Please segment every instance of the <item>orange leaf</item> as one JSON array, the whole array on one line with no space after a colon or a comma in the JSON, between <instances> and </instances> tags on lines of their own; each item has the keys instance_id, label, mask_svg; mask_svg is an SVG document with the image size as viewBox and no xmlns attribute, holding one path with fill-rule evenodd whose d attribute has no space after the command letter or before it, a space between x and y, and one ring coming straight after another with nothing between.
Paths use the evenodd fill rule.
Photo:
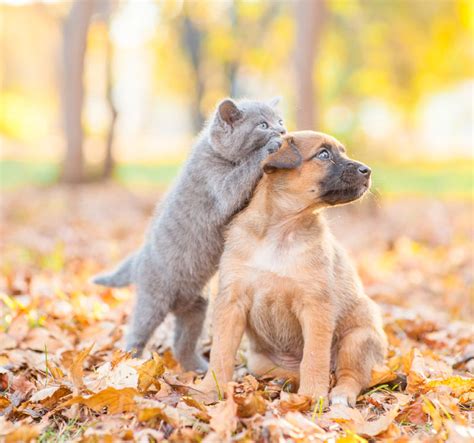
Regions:
<instances>
[{"instance_id":1,"label":"orange leaf","mask_svg":"<svg viewBox=\"0 0 474 443\"><path fill-rule=\"evenodd\" d=\"M136 389L132 388L116 389L110 387L88 397L78 396L71 399L62 404L63 407L79 403L87 406L97 412L99 412L106 407L109 414L114 414L123 412L136 411L136 406L135 397L141 394Z\"/></svg>"},{"instance_id":2,"label":"orange leaf","mask_svg":"<svg viewBox=\"0 0 474 443\"><path fill-rule=\"evenodd\" d=\"M74 357L71 364L68 368L70 375L75 386L79 388L83 386L83 363L84 361L91 351L94 345L93 343L89 348L85 348Z\"/></svg>"},{"instance_id":3,"label":"orange leaf","mask_svg":"<svg viewBox=\"0 0 474 443\"><path fill-rule=\"evenodd\" d=\"M279 408L282 412L297 411L304 412L309 410L311 406L311 398L306 396L290 393L282 392L280 398Z\"/></svg>"},{"instance_id":4,"label":"orange leaf","mask_svg":"<svg viewBox=\"0 0 474 443\"><path fill-rule=\"evenodd\" d=\"M162 360L155 351L153 353L153 357L138 368L137 367L137 371L139 376L138 386L141 391L147 391L153 383L159 391L160 383L156 378L163 374L164 370L164 365Z\"/></svg>"},{"instance_id":5,"label":"orange leaf","mask_svg":"<svg viewBox=\"0 0 474 443\"><path fill-rule=\"evenodd\" d=\"M381 365L377 365L372 369L370 387L390 382L397 379L397 374L388 367Z\"/></svg>"}]
</instances>

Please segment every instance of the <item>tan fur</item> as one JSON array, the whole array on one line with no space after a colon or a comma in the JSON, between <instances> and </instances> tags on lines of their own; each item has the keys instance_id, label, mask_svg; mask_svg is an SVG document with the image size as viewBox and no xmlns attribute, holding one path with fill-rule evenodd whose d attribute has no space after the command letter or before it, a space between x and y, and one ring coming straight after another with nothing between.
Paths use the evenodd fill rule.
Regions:
<instances>
[{"instance_id":1,"label":"tan fur","mask_svg":"<svg viewBox=\"0 0 474 443\"><path fill-rule=\"evenodd\" d=\"M298 393L316 398L328 396L330 369L335 370L337 382L331 393L331 401L354 404L361 389L368 386L372 367L384 359L386 341L378 308L365 294L357 274L344 251L327 228L319 210L327 205L318 197L318 184L327 172L325 163L312 160L313 155L325 144L340 152L344 149L336 139L320 133L305 131L288 135L282 147L265 162L270 164L249 205L231 224L220 266L219 293L216 300L213 316L214 333L209 372L198 387L201 391L210 392L216 389L214 378L223 386L232 379L235 355L245 331L250 341L248 368L257 376L269 373L276 376L292 377L299 381ZM289 140L293 141L303 159L292 166Z\"/></svg>"}]
</instances>

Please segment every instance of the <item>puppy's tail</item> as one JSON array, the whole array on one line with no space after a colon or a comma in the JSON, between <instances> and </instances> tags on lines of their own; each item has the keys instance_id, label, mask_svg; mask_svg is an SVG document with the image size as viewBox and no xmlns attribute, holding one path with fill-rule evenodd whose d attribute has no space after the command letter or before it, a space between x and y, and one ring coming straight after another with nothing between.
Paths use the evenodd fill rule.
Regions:
<instances>
[{"instance_id":1,"label":"puppy's tail","mask_svg":"<svg viewBox=\"0 0 474 443\"><path fill-rule=\"evenodd\" d=\"M100 274L92 278L91 282L95 284L110 287L115 287L115 288L127 286L132 283L132 277L135 259L136 259L136 254L133 254L122 261L113 271L106 273Z\"/></svg>"}]
</instances>

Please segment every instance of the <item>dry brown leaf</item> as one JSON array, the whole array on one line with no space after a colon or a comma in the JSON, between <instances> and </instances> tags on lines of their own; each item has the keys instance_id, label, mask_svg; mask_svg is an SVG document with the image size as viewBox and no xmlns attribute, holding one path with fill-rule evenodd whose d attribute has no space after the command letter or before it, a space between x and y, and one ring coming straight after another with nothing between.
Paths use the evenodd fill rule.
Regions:
<instances>
[{"instance_id":1,"label":"dry brown leaf","mask_svg":"<svg viewBox=\"0 0 474 443\"><path fill-rule=\"evenodd\" d=\"M428 419L428 416L423 409L423 405L421 400L418 400L403 408L400 412L397 417L397 421L402 422L408 422L420 425L422 425L426 423Z\"/></svg>"},{"instance_id":2,"label":"dry brown leaf","mask_svg":"<svg viewBox=\"0 0 474 443\"><path fill-rule=\"evenodd\" d=\"M23 400L24 400L36 389L35 384L30 381L26 376L20 375L15 377L14 378L10 386L11 391L15 393Z\"/></svg>"},{"instance_id":3,"label":"dry brown leaf","mask_svg":"<svg viewBox=\"0 0 474 443\"><path fill-rule=\"evenodd\" d=\"M393 371L387 366L381 365L377 365L372 369L370 387L386 383L393 381L397 379L397 374Z\"/></svg>"},{"instance_id":4,"label":"dry brown leaf","mask_svg":"<svg viewBox=\"0 0 474 443\"><path fill-rule=\"evenodd\" d=\"M398 405L395 405L386 413L375 420L371 421L367 421L365 420L361 423L356 424L355 432L364 436L371 437L375 437L382 433L386 431L392 423L397 415L398 415L399 409Z\"/></svg>"},{"instance_id":5,"label":"dry brown leaf","mask_svg":"<svg viewBox=\"0 0 474 443\"><path fill-rule=\"evenodd\" d=\"M237 427L237 419L236 415L237 411L237 406L233 399L234 383L229 383L227 387L227 395L225 400L218 403L213 407L208 408L208 413L211 417L210 424L211 427L221 439L223 441L227 440Z\"/></svg>"},{"instance_id":6,"label":"dry brown leaf","mask_svg":"<svg viewBox=\"0 0 474 443\"><path fill-rule=\"evenodd\" d=\"M53 407L57 405L59 400L68 395L71 394L71 389L65 386L51 386L53 387L48 387L36 392L29 400L30 403L35 403L40 402L43 407L48 408Z\"/></svg>"},{"instance_id":7,"label":"dry brown leaf","mask_svg":"<svg viewBox=\"0 0 474 443\"><path fill-rule=\"evenodd\" d=\"M410 354L410 359L407 380L407 391L410 393L424 392L424 387L426 380L426 375L425 363L422 355L419 350L414 348Z\"/></svg>"},{"instance_id":8,"label":"dry brown leaf","mask_svg":"<svg viewBox=\"0 0 474 443\"><path fill-rule=\"evenodd\" d=\"M153 352L152 359L148 360L144 364L137 368L138 376L139 377L138 386L141 391L147 391L153 383L158 391L160 388L160 384L157 378L163 374L164 370L164 365L163 361L156 352Z\"/></svg>"},{"instance_id":9,"label":"dry brown leaf","mask_svg":"<svg viewBox=\"0 0 474 443\"><path fill-rule=\"evenodd\" d=\"M39 435L44 427L39 425L29 424L21 424L4 436L4 443L27 443L36 440Z\"/></svg>"},{"instance_id":10,"label":"dry brown leaf","mask_svg":"<svg viewBox=\"0 0 474 443\"><path fill-rule=\"evenodd\" d=\"M12 372L5 368L0 366L0 390L2 391L6 391L9 387L11 384L13 380L13 376Z\"/></svg>"},{"instance_id":11,"label":"dry brown leaf","mask_svg":"<svg viewBox=\"0 0 474 443\"><path fill-rule=\"evenodd\" d=\"M140 395L136 389L132 388L117 389L109 387L109 388L87 397L80 396L74 397L61 405L61 407L69 406L75 404L82 404L87 406L97 412L101 411L106 407L109 414L114 414L124 412L131 412L136 410L136 404L135 397Z\"/></svg>"},{"instance_id":12,"label":"dry brown leaf","mask_svg":"<svg viewBox=\"0 0 474 443\"><path fill-rule=\"evenodd\" d=\"M166 422L172 426L176 427L180 424L175 420L175 418L166 413L165 409L161 407L150 407L148 408L144 408L139 410L137 416L139 421L143 422L147 422L155 419Z\"/></svg>"},{"instance_id":13,"label":"dry brown leaf","mask_svg":"<svg viewBox=\"0 0 474 443\"><path fill-rule=\"evenodd\" d=\"M67 369L68 369L72 380L75 386L79 388L83 386L83 363L84 361L90 353L94 345L92 345L88 348L85 348L73 357L71 364Z\"/></svg>"},{"instance_id":14,"label":"dry brown leaf","mask_svg":"<svg viewBox=\"0 0 474 443\"><path fill-rule=\"evenodd\" d=\"M57 379L61 379L64 377L64 373L60 367L53 363L49 361L46 364L47 369L54 379L59 380Z\"/></svg>"},{"instance_id":15,"label":"dry brown leaf","mask_svg":"<svg viewBox=\"0 0 474 443\"><path fill-rule=\"evenodd\" d=\"M245 395L235 395L234 400L237 405L237 413L238 417L243 418L249 418L257 414L264 414L266 410L266 403L264 399L260 393L251 392Z\"/></svg>"},{"instance_id":16,"label":"dry brown leaf","mask_svg":"<svg viewBox=\"0 0 474 443\"><path fill-rule=\"evenodd\" d=\"M6 398L2 396L0 396L0 411L2 411L7 407L10 405L10 401Z\"/></svg>"},{"instance_id":17,"label":"dry brown leaf","mask_svg":"<svg viewBox=\"0 0 474 443\"><path fill-rule=\"evenodd\" d=\"M203 412L207 412L207 409L203 403L190 396L184 396L180 399L183 401L189 406L193 407Z\"/></svg>"},{"instance_id":18,"label":"dry brown leaf","mask_svg":"<svg viewBox=\"0 0 474 443\"><path fill-rule=\"evenodd\" d=\"M304 412L308 411L311 407L311 398L293 393L281 392L280 401L278 406L279 410L283 412L283 413L291 411L297 411Z\"/></svg>"}]
</instances>

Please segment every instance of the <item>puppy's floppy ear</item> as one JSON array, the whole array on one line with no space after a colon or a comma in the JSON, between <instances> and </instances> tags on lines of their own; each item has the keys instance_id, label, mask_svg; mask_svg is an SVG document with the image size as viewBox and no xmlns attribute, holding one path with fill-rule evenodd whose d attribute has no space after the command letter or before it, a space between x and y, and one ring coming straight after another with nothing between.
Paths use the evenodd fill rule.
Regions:
<instances>
[{"instance_id":1,"label":"puppy's floppy ear","mask_svg":"<svg viewBox=\"0 0 474 443\"><path fill-rule=\"evenodd\" d=\"M218 114L222 120L226 123L231 126L244 115L242 113L233 100L229 99L224 99L218 106Z\"/></svg>"},{"instance_id":2,"label":"puppy's floppy ear","mask_svg":"<svg viewBox=\"0 0 474 443\"><path fill-rule=\"evenodd\" d=\"M278 151L270 155L262 164L264 172L268 174L275 172L278 169L295 169L299 167L302 163L303 159L292 137L285 138L282 145Z\"/></svg>"}]
</instances>

